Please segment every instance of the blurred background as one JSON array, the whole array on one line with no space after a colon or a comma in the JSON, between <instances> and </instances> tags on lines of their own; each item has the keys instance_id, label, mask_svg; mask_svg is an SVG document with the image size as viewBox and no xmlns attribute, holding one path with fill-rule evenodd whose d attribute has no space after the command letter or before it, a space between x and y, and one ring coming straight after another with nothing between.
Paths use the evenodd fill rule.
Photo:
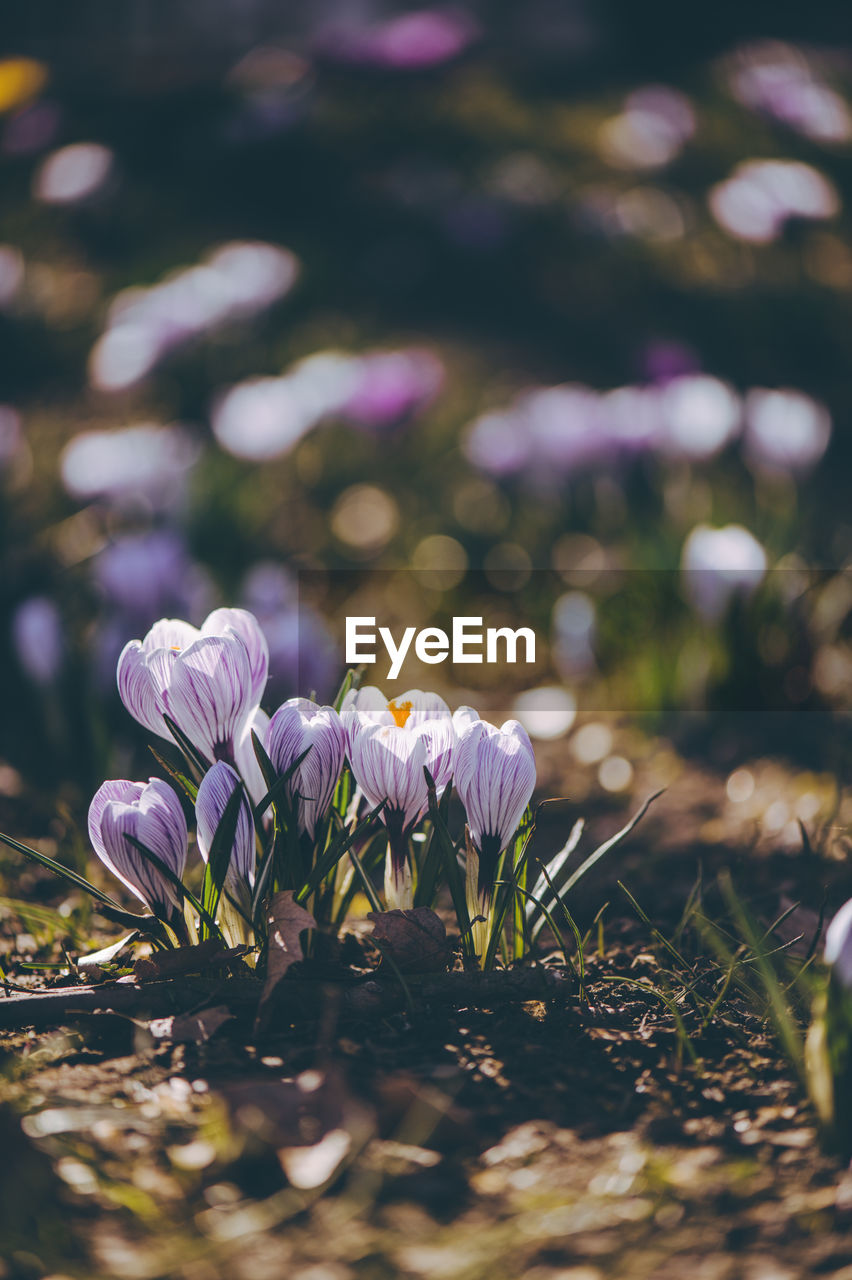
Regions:
<instances>
[{"instance_id":1,"label":"blurred background","mask_svg":"<svg viewBox=\"0 0 852 1280\"><path fill-rule=\"evenodd\" d=\"M514 711L546 739L572 732L572 760L594 766L605 791L627 792L633 772L600 715L619 716L729 770L749 751L769 751L843 773L852 700L852 513L850 509L852 381L852 44L841 4L716 6L548 0L420 8L378 0L208 0L203 4L32 1L5 14L0 42L0 793L14 797L25 777L79 805L104 778L134 768L141 739L113 691L119 650L164 614L200 621L218 603L241 604L259 615L273 654L269 708L296 692L331 697L343 672L339 622L346 611L418 621L440 614L488 612L490 621L534 625L541 640L534 673L520 667L471 692L469 672L435 668L435 686L501 715Z\"/></svg>"}]
</instances>

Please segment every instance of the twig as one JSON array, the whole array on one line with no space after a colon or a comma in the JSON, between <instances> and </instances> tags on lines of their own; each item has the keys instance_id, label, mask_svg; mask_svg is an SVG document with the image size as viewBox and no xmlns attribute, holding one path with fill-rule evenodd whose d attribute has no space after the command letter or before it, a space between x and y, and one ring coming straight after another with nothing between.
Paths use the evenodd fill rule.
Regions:
<instances>
[{"instance_id":1,"label":"twig","mask_svg":"<svg viewBox=\"0 0 852 1280\"><path fill-rule=\"evenodd\" d=\"M24 994L10 994L0 1002L0 1029L59 1026L83 1018L110 1012L131 1017L163 1017L212 1003L223 1004L236 1014L255 1014L262 984L250 978L223 978L183 977L179 980L91 985ZM569 969L532 967L482 973L455 972L423 976L406 975L406 985L414 1006L434 1005L481 1008L506 1003L566 997L574 985ZM406 992L396 978L374 978L347 983L338 983L296 980L280 982L273 997L277 1014L296 1019L317 1019L329 998L336 998L342 1016L377 1017L407 1007Z\"/></svg>"}]
</instances>

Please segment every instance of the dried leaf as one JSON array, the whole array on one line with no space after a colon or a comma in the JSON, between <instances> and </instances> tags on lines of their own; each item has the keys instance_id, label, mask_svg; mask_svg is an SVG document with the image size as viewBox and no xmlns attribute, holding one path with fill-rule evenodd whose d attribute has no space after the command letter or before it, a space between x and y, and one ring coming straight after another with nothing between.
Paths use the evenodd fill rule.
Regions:
<instances>
[{"instance_id":1,"label":"dried leaf","mask_svg":"<svg viewBox=\"0 0 852 1280\"><path fill-rule=\"evenodd\" d=\"M310 912L294 901L293 890L285 890L272 895L267 911L268 947L266 979L259 1005L255 1031L260 1030L265 1023L268 1004L277 986L292 965L303 958L301 935L304 930L314 927L316 922Z\"/></svg>"},{"instance_id":2,"label":"dried leaf","mask_svg":"<svg viewBox=\"0 0 852 1280\"><path fill-rule=\"evenodd\" d=\"M397 909L381 913L371 912L368 917L373 923L373 940L390 966L395 967L401 972L424 973L442 971L447 967L449 949L444 924L434 911L424 907L403 910Z\"/></svg>"},{"instance_id":3,"label":"dried leaf","mask_svg":"<svg viewBox=\"0 0 852 1280\"><path fill-rule=\"evenodd\" d=\"M234 1016L226 1006L215 1006L193 1014L186 1014L156 1019L148 1023L148 1029L156 1040L169 1040L175 1043L203 1043L210 1039L221 1026Z\"/></svg>"},{"instance_id":4,"label":"dried leaf","mask_svg":"<svg viewBox=\"0 0 852 1280\"><path fill-rule=\"evenodd\" d=\"M134 967L134 979L139 982L153 981L193 973L206 972L212 966L222 966L246 954L248 948L244 946L225 949L219 939L211 938L196 945L177 948L159 952L137 960Z\"/></svg>"}]
</instances>

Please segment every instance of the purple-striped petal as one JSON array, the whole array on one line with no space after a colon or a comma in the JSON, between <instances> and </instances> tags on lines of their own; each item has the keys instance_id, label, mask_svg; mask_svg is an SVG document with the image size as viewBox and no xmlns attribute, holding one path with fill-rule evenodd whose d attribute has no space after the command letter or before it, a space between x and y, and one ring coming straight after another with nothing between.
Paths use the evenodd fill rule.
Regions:
<instances>
[{"instance_id":1,"label":"purple-striped petal","mask_svg":"<svg viewBox=\"0 0 852 1280\"><path fill-rule=\"evenodd\" d=\"M269 667L269 653L267 641L258 621L252 613L240 608L221 608L212 612L202 624L201 633L206 636L225 635L236 635L242 640L246 647L249 659L251 675L252 703L259 706L267 683Z\"/></svg>"},{"instance_id":2,"label":"purple-striped petal","mask_svg":"<svg viewBox=\"0 0 852 1280\"><path fill-rule=\"evenodd\" d=\"M455 766L455 785L465 808L473 843L481 852L484 841L494 842L498 851L506 848L516 831L534 789L536 778L534 754L528 735L518 721L510 720L498 728L482 720L461 737L457 747Z\"/></svg>"},{"instance_id":3,"label":"purple-striped petal","mask_svg":"<svg viewBox=\"0 0 852 1280\"><path fill-rule=\"evenodd\" d=\"M426 748L427 766L435 784L437 795L441 795L452 777L456 739L456 735L452 719L446 718L428 720L414 726L410 732L422 739Z\"/></svg>"},{"instance_id":4,"label":"purple-striped petal","mask_svg":"<svg viewBox=\"0 0 852 1280\"><path fill-rule=\"evenodd\" d=\"M177 652L187 647L200 637L200 633L197 628L180 619L159 619L150 629L144 638L142 645L144 652L149 653L157 649L171 649Z\"/></svg>"},{"instance_id":5,"label":"purple-striped petal","mask_svg":"<svg viewBox=\"0 0 852 1280\"><path fill-rule=\"evenodd\" d=\"M106 781L91 802L88 819L89 833L95 851L104 863L133 894L158 914L182 908L179 893L164 875L127 839L128 834L141 842L180 878L185 868L187 853L187 826L180 800L162 779L151 778L147 785L124 780Z\"/></svg>"},{"instance_id":6,"label":"purple-striped petal","mask_svg":"<svg viewBox=\"0 0 852 1280\"><path fill-rule=\"evenodd\" d=\"M292 803L295 798L297 821L300 829L313 838L318 823L326 813L342 769L346 748L346 736L340 718L331 706L320 706L307 699L294 698L282 705L271 719L267 747L271 761L280 775L286 772L300 755L307 750L308 754L292 775L285 788Z\"/></svg>"},{"instance_id":7,"label":"purple-striped petal","mask_svg":"<svg viewBox=\"0 0 852 1280\"><path fill-rule=\"evenodd\" d=\"M349 749L352 773L372 807L387 799L389 803L381 816L386 825L391 811L402 816L402 830L410 830L428 806L428 794L423 768L428 762L426 744L422 737L396 726L362 724L351 733Z\"/></svg>"},{"instance_id":8,"label":"purple-striped petal","mask_svg":"<svg viewBox=\"0 0 852 1280\"><path fill-rule=\"evenodd\" d=\"M245 644L235 633L225 636L204 636L175 656L170 683L164 694L165 708L178 726L208 760L235 760L236 743L252 710L255 706L249 657Z\"/></svg>"},{"instance_id":9,"label":"purple-striped petal","mask_svg":"<svg viewBox=\"0 0 852 1280\"><path fill-rule=\"evenodd\" d=\"M212 766L201 781L196 799L197 843L202 857L207 863L216 832L235 788L239 788L243 793L226 880L226 884L238 891L245 885L253 886L255 867L255 833L250 807L238 773L225 762L219 761Z\"/></svg>"},{"instance_id":10,"label":"purple-striped petal","mask_svg":"<svg viewBox=\"0 0 852 1280\"><path fill-rule=\"evenodd\" d=\"M146 653L141 642L137 640L131 640L124 646L117 665L117 684L120 697L125 707L136 720L151 732L166 738L170 736L162 717L163 706L162 691L158 677L162 665L152 668L149 661L150 654Z\"/></svg>"}]
</instances>

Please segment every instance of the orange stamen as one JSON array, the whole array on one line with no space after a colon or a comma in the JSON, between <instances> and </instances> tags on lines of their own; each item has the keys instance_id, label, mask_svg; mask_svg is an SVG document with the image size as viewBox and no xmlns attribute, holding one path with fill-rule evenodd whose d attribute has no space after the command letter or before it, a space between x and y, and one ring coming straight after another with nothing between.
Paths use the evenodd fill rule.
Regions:
<instances>
[{"instance_id":1,"label":"orange stamen","mask_svg":"<svg viewBox=\"0 0 852 1280\"><path fill-rule=\"evenodd\" d=\"M398 727L404 727L412 709L412 701L407 701L398 705L393 701L388 701L388 708L395 722Z\"/></svg>"}]
</instances>

